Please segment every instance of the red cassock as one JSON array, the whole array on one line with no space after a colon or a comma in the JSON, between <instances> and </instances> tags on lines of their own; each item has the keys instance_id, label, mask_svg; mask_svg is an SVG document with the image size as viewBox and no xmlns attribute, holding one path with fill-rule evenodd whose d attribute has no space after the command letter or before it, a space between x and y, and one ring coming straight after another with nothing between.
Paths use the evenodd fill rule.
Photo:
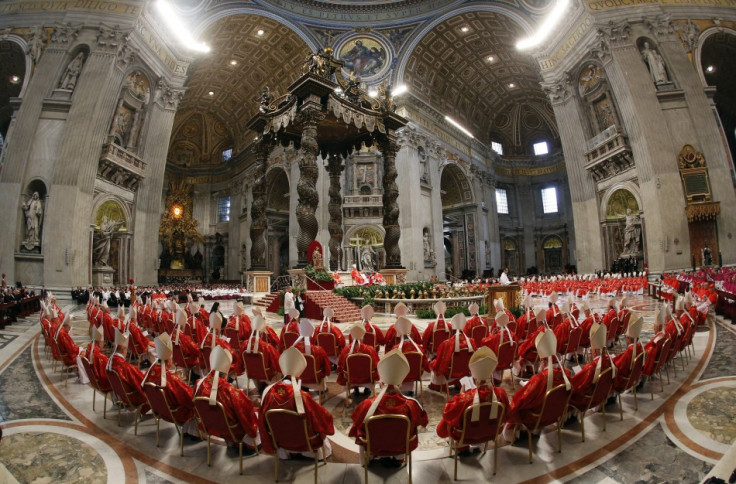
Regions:
<instances>
[{"instance_id":1,"label":"red cassock","mask_svg":"<svg viewBox=\"0 0 736 484\"><path fill-rule=\"evenodd\" d=\"M591 312L591 314L585 318L581 324L582 332L580 342L580 346L587 348L590 346L590 330L595 322L600 322L600 315Z\"/></svg>"},{"instance_id":2,"label":"red cassock","mask_svg":"<svg viewBox=\"0 0 736 484\"><path fill-rule=\"evenodd\" d=\"M388 352L393 347L397 344L399 337L394 323L387 331L384 338L385 352ZM410 335L411 339L416 342L422 341L422 338L417 328L412 324Z\"/></svg>"},{"instance_id":3,"label":"red cassock","mask_svg":"<svg viewBox=\"0 0 736 484\"><path fill-rule=\"evenodd\" d=\"M422 355L422 367L424 371L430 371L429 361L426 356L426 351L424 347L420 344L414 344L408 340L404 340L400 347L401 353L420 352ZM395 345L390 349L399 348L399 345Z\"/></svg>"},{"instance_id":4,"label":"red cassock","mask_svg":"<svg viewBox=\"0 0 736 484\"><path fill-rule=\"evenodd\" d=\"M498 357L498 348L502 341L507 341L512 340L514 347L517 344L516 339L516 335L512 332L504 330L500 330L483 339L481 345L490 348Z\"/></svg>"},{"instance_id":5,"label":"red cassock","mask_svg":"<svg viewBox=\"0 0 736 484\"><path fill-rule=\"evenodd\" d=\"M675 319L670 319L667 323L665 327L665 333L674 341L677 336L682 334L684 330L678 328L674 320Z\"/></svg>"},{"instance_id":6,"label":"red cassock","mask_svg":"<svg viewBox=\"0 0 736 484\"><path fill-rule=\"evenodd\" d=\"M619 324L622 326L618 333L622 334L624 333L628 327L629 321L631 316L631 312L629 308L622 308L618 313Z\"/></svg>"},{"instance_id":7,"label":"red cassock","mask_svg":"<svg viewBox=\"0 0 736 484\"><path fill-rule=\"evenodd\" d=\"M463 330L464 333L469 336L472 336L472 332L475 327L480 326L487 326L489 334L491 331L491 327L486 319L481 317L476 314L467 320L466 324ZM480 344L480 341L474 341L476 345ZM495 319L493 322L493 327L495 327Z\"/></svg>"},{"instance_id":8,"label":"red cassock","mask_svg":"<svg viewBox=\"0 0 736 484\"><path fill-rule=\"evenodd\" d=\"M282 352L286 349L284 341L284 337L287 332L299 334L299 326L297 320L291 320L283 327L281 332L279 336L278 345L279 351Z\"/></svg>"},{"instance_id":9,"label":"red cassock","mask_svg":"<svg viewBox=\"0 0 736 484\"><path fill-rule=\"evenodd\" d=\"M331 374L331 364L324 349L310 342L311 353L315 360L315 369L318 373L321 371L325 378ZM293 347L302 353L306 354L304 341L303 340L296 343Z\"/></svg>"},{"instance_id":10,"label":"red cassock","mask_svg":"<svg viewBox=\"0 0 736 484\"><path fill-rule=\"evenodd\" d=\"M129 392L129 397L132 404L136 406L143 405L141 409L141 415L147 413L149 409L145 395L142 389L141 384L144 375L136 366L132 365L125 360L124 356L118 353L114 353L111 358L111 368L117 372L124 385L129 387L125 389Z\"/></svg>"},{"instance_id":11,"label":"red cassock","mask_svg":"<svg viewBox=\"0 0 736 484\"><path fill-rule=\"evenodd\" d=\"M103 328L104 338L108 341L114 342L115 338L114 337L114 328L115 328L113 319L109 312L103 311L100 320Z\"/></svg>"},{"instance_id":12,"label":"red cassock","mask_svg":"<svg viewBox=\"0 0 736 484\"><path fill-rule=\"evenodd\" d=\"M566 348L569 340L572 327L572 322L569 318L565 318L563 322L559 325L555 327L553 331L557 340L556 353L561 355Z\"/></svg>"},{"instance_id":13,"label":"red cassock","mask_svg":"<svg viewBox=\"0 0 736 484\"><path fill-rule=\"evenodd\" d=\"M279 338L279 334L278 336L274 329L269 326L266 326L263 331L266 335L268 343L275 347L275 348L278 347L280 341Z\"/></svg>"},{"instance_id":14,"label":"red cassock","mask_svg":"<svg viewBox=\"0 0 736 484\"><path fill-rule=\"evenodd\" d=\"M633 361L634 346L632 343L620 354L614 357L613 363L616 368L616 374L614 380L614 389L618 392L623 391L628 379L631 374ZM644 346L638 342L636 344L636 355L638 356L644 352Z\"/></svg>"},{"instance_id":15,"label":"red cassock","mask_svg":"<svg viewBox=\"0 0 736 484\"><path fill-rule=\"evenodd\" d=\"M536 323L536 319L535 315L533 311L529 310L524 313L517 319L516 336L517 341L523 341L527 334L527 329L529 324L532 320Z\"/></svg>"},{"instance_id":16,"label":"red cassock","mask_svg":"<svg viewBox=\"0 0 736 484\"><path fill-rule=\"evenodd\" d=\"M590 395L593 391L596 382L594 380L596 366L599 358L602 358L601 365L601 372L612 366L612 361L607 353L597 357L587 364L577 373L571 378L572 388L572 394L570 400L570 405L584 406L587 400L584 395Z\"/></svg>"},{"instance_id":17,"label":"red cassock","mask_svg":"<svg viewBox=\"0 0 736 484\"><path fill-rule=\"evenodd\" d=\"M346 385L347 381L347 359L350 354L365 354L370 356L373 364L371 365L374 381L378 381L377 365L379 360L376 350L371 346L359 342L354 347L352 343L343 348L340 354L337 365L338 369L337 383L340 385Z\"/></svg>"},{"instance_id":18,"label":"red cassock","mask_svg":"<svg viewBox=\"0 0 736 484\"><path fill-rule=\"evenodd\" d=\"M149 346L153 346L153 342L152 342L144 335L142 329L134 322L129 323L129 331L131 336L130 341L133 346L135 353L140 355L147 354Z\"/></svg>"},{"instance_id":19,"label":"red cassock","mask_svg":"<svg viewBox=\"0 0 736 484\"><path fill-rule=\"evenodd\" d=\"M188 367L193 367L199 365L200 359L200 351L199 347L190 336L180 330L176 330L176 332L171 335L172 342L176 345L176 337L178 332L179 338L179 346L180 346L186 363Z\"/></svg>"},{"instance_id":20,"label":"red cassock","mask_svg":"<svg viewBox=\"0 0 736 484\"><path fill-rule=\"evenodd\" d=\"M264 363L267 377L270 379L278 373L280 373L279 357L279 353L275 347L266 340L266 334L260 333L259 337L258 352L263 354ZM245 370L242 360L242 355L248 347L249 339L242 342L238 352L239 356L238 357L241 363L241 371L244 372Z\"/></svg>"},{"instance_id":21,"label":"red cassock","mask_svg":"<svg viewBox=\"0 0 736 484\"><path fill-rule=\"evenodd\" d=\"M405 415L409 418L411 425L410 438L415 435L419 426L427 427L428 421L428 415L417 401L403 395L394 387L390 387L388 391L384 394L382 399L375 410L374 415L393 414ZM349 437L356 437L356 443L360 443L360 438L365 438L365 432L364 423L365 417L374 399L379 397L375 396L362 402L357 406L352 415L353 424L349 432ZM414 450L418 445L418 439L413 439L411 443L410 450Z\"/></svg>"},{"instance_id":22,"label":"red cassock","mask_svg":"<svg viewBox=\"0 0 736 484\"><path fill-rule=\"evenodd\" d=\"M385 338L383 332L375 325L369 322L364 322L363 326L367 333L371 333L375 335L375 347L378 348L385 344ZM347 342L350 343L352 342L352 336L348 334Z\"/></svg>"},{"instance_id":23,"label":"red cassock","mask_svg":"<svg viewBox=\"0 0 736 484\"><path fill-rule=\"evenodd\" d=\"M492 400L491 392L495 393L496 400L503 405L507 412L509 408L509 400L506 391L499 387L493 387L484 385L476 389L472 389L458 394L445 404L441 421L438 425L436 431L438 436L444 438L448 438L452 432L454 438L459 439L461 435L461 429L462 421L465 410L473 405L474 396L478 390L480 403L491 402Z\"/></svg>"},{"instance_id":24,"label":"red cassock","mask_svg":"<svg viewBox=\"0 0 736 484\"><path fill-rule=\"evenodd\" d=\"M194 411L193 400L194 390L180 379L178 376L167 369L166 372L166 385L164 388L164 392L171 408L179 407L173 414L177 422L181 423L186 422L194 418ZM161 363L159 362L148 369L145 382L150 382L160 386L161 382Z\"/></svg>"},{"instance_id":25,"label":"red cassock","mask_svg":"<svg viewBox=\"0 0 736 484\"><path fill-rule=\"evenodd\" d=\"M556 304L552 304L552 306L547 310L546 315L546 321L548 325L552 328L562 323L563 319L562 313L559 308Z\"/></svg>"},{"instance_id":26,"label":"red cassock","mask_svg":"<svg viewBox=\"0 0 736 484\"><path fill-rule=\"evenodd\" d=\"M238 375L243 372L242 368L243 364L238 354L224 338L217 336L214 340L214 346L220 346L231 354L232 360L230 368L230 371ZM210 333L200 345L200 349L206 346L213 347L213 338L215 338L214 333ZM209 367L209 361L204 361L204 354L201 352L200 367L203 368Z\"/></svg>"},{"instance_id":27,"label":"red cassock","mask_svg":"<svg viewBox=\"0 0 736 484\"><path fill-rule=\"evenodd\" d=\"M174 330L174 323L173 314L168 312L162 312L160 316L161 322L161 326L166 333L172 334Z\"/></svg>"},{"instance_id":28,"label":"red cassock","mask_svg":"<svg viewBox=\"0 0 736 484\"><path fill-rule=\"evenodd\" d=\"M440 330L445 329L452 333L452 329L451 325L443 318L430 322L422 334L421 339L422 345L426 348L431 348L431 339L433 334L435 330ZM471 333L465 333L469 335ZM412 334L412 340L414 337Z\"/></svg>"},{"instance_id":29,"label":"red cassock","mask_svg":"<svg viewBox=\"0 0 736 484\"><path fill-rule=\"evenodd\" d=\"M648 376L652 376L656 360L661 352L665 337L664 332L658 332L644 347L646 354L643 370L643 373Z\"/></svg>"},{"instance_id":30,"label":"red cassock","mask_svg":"<svg viewBox=\"0 0 736 484\"><path fill-rule=\"evenodd\" d=\"M537 351L535 342L537 335L547 330L550 330L543 322L535 332L529 335L524 341L520 343L517 352L517 357L521 360L525 360L531 362L535 362L537 359Z\"/></svg>"},{"instance_id":31,"label":"red cassock","mask_svg":"<svg viewBox=\"0 0 736 484\"><path fill-rule=\"evenodd\" d=\"M517 321L514 315L508 309L504 309L504 313L508 316L509 321L507 324L512 331L516 331ZM498 328L494 318L489 325L491 333ZM466 326L467 329L467 323Z\"/></svg>"},{"instance_id":32,"label":"red cassock","mask_svg":"<svg viewBox=\"0 0 736 484\"><path fill-rule=\"evenodd\" d=\"M252 330L250 318L246 314L242 314L238 317L238 335L241 342L242 342L248 339L250 335ZM231 315L226 324L226 328L231 328L234 330L236 326L236 317L235 315Z\"/></svg>"},{"instance_id":33,"label":"red cassock","mask_svg":"<svg viewBox=\"0 0 736 484\"><path fill-rule=\"evenodd\" d=\"M541 372L536 374L518 391L513 396L508 414L507 422L514 424L532 424L532 413L539 413L541 409L547 389L547 379L548 369L544 368ZM553 387L557 386L564 383L561 369L555 368L553 371ZM564 370L569 375L569 370Z\"/></svg>"},{"instance_id":34,"label":"red cassock","mask_svg":"<svg viewBox=\"0 0 736 484\"><path fill-rule=\"evenodd\" d=\"M603 317L603 324L607 327L605 328L610 328L611 323L612 325L613 320L617 318L617 313L615 309L611 308Z\"/></svg>"},{"instance_id":35,"label":"red cassock","mask_svg":"<svg viewBox=\"0 0 736 484\"><path fill-rule=\"evenodd\" d=\"M62 354L64 364L68 366L76 366L76 359L79 353L79 348L68 333L66 328L62 328L56 337L56 342Z\"/></svg>"},{"instance_id":36,"label":"red cassock","mask_svg":"<svg viewBox=\"0 0 736 484\"><path fill-rule=\"evenodd\" d=\"M430 364L431 371L436 375L442 375L449 379L452 377L449 375L451 359L455 349L455 343L456 335L451 335L450 338L441 343L437 350L437 356ZM461 335L459 338L459 346L460 350L467 349L469 343L472 351L475 349L471 339Z\"/></svg>"},{"instance_id":37,"label":"red cassock","mask_svg":"<svg viewBox=\"0 0 736 484\"><path fill-rule=\"evenodd\" d=\"M242 390L236 388L221 377L219 376L216 400L223 405L229 424L238 424L245 434L252 438L256 437L258 431L257 426L258 425L257 416L252 402ZM196 385L195 397L209 397L211 392L214 373L213 371L204 378L199 380ZM217 434L217 436L224 437L226 436ZM240 432L233 432L237 434Z\"/></svg>"},{"instance_id":38,"label":"red cassock","mask_svg":"<svg viewBox=\"0 0 736 484\"><path fill-rule=\"evenodd\" d=\"M191 329L192 337L200 346L208 334L208 329L206 325L201 321L199 317L189 317L187 323Z\"/></svg>"},{"instance_id":39,"label":"red cassock","mask_svg":"<svg viewBox=\"0 0 736 484\"><path fill-rule=\"evenodd\" d=\"M107 376L106 369L108 358L93 342L90 342L84 353L85 358L90 362L92 370L96 379L100 386L100 391L110 391L111 387Z\"/></svg>"},{"instance_id":40,"label":"red cassock","mask_svg":"<svg viewBox=\"0 0 736 484\"><path fill-rule=\"evenodd\" d=\"M321 322L315 329L312 336L312 342L317 342L317 335L321 333L329 333L333 334L335 338L335 343L337 348L338 354L345 346L345 338L341 330L334 324L330 322Z\"/></svg>"},{"instance_id":41,"label":"red cassock","mask_svg":"<svg viewBox=\"0 0 736 484\"><path fill-rule=\"evenodd\" d=\"M293 389L291 383L279 382L269 388L262 398L258 421L258 425L263 451L268 454L274 454L276 450L269 435L266 423L266 412L270 410L281 409L297 411ZM307 424L307 429L310 435L319 434L321 441L327 436L335 433L332 414L314 400L308 392L301 391L301 395L304 406Z\"/></svg>"}]
</instances>

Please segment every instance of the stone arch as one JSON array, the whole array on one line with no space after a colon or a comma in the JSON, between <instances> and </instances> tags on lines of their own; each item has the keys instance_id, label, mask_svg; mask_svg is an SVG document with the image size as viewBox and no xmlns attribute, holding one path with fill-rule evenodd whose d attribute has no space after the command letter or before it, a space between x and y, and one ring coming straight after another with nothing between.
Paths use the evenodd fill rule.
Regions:
<instances>
[{"instance_id":1,"label":"stone arch","mask_svg":"<svg viewBox=\"0 0 736 484\"><path fill-rule=\"evenodd\" d=\"M510 274L521 274L521 264L522 256L519 244L515 238L507 237L501 241L503 260L501 269L508 267Z\"/></svg>"},{"instance_id":2,"label":"stone arch","mask_svg":"<svg viewBox=\"0 0 736 484\"><path fill-rule=\"evenodd\" d=\"M124 284L133 272L132 253L132 244L133 238L130 208L124 201L113 195L106 194L96 199L93 203L93 210L91 214L92 240L92 251L89 255L94 285ZM112 221L115 225L108 234L104 232L105 225L108 221Z\"/></svg>"},{"instance_id":3,"label":"stone arch","mask_svg":"<svg viewBox=\"0 0 736 484\"><path fill-rule=\"evenodd\" d=\"M564 255L565 245L563 240L560 236L553 234L545 237L542 241L542 250L544 265L544 271L548 273L562 273L564 266Z\"/></svg>"},{"instance_id":4,"label":"stone arch","mask_svg":"<svg viewBox=\"0 0 736 484\"><path fill-rule=\"evenodd\" d=\"M10 104L10 98L17 97L22 98L29 82L32 65L30 57L26 52L27 48L27 42L19 36L11 34L3 38L7 43L8 48L0 53L0 62L2 63L4 72L10 75L8 78L3 78L0 88L0 136L5 140L11 123L13 110ZM12 81L13 76L17 76L17 82Z\"/></svg>"},{"instance_id":5,"label":"stone arch","mask_svg":"<svg viewBox=\"0 0 736 484\"><path fill-rule=\"evenodd\" d=\"M113 220L125 220L125 230L132 232L134 226L132 218L131 208L128 203L112 194L101 194L94 199L91 214L90 224L97 225L102 216L107 214L109 219L111 214L116 216Z\"/></svg>"},{"instance_id":6,"label":"stone arch","mask_svg":"<svg viewBox=\"0 0 736 484\"><path fill-rule=\"evenodd\" d=\"M638 186L632 182L628 182L618 183L612 186L603 194L599 208L600 219L602 222L611 219L608 215L608 207L613 203L612 199L618 192L618 195L626 195L621 193L622 191L628 193L635 204L639 212L643 212L643 206Z\"/></svg>"},{"instance_id":7,"label":"stone arch","mask_svg":"<svg viewBox=\"0 0 736 484\"><path fill-rule=\"evenodd\" d=\"M697 39L697 43L693 51L696 69L703 85L708 86L708 82L705 77L704 72L704 68L702 60L703 49L708 38L718 34L726 34L736 37L736 30L722 26L712 26L702 31Z\"/></svg>"},{"instance_id":8,"label":"stone arch","mask_svg":"<svg viewBox=\"0 0 736 484\"><path fill-rule=\"evenodd\" d=\"M612 268L623 255L627 253L625 248L627 219L628 214L639 218L640 224L640 246L641 252L637 255L637 259L641 260L645 244L645 229L643 205L638 185L631 181L612 185L603 195L600 200L599 213L605 267Z\"/></svg>"},{"instance_id":9,"label":"stone arch","mask_svg":"<svg viewBox=\"0 0 736 484\"><path fill-rule=\"evenodd\" d=\"M475 199L472 184L466 172L457 163L448 163L440 167L440 184L442 203L443 209L450 206L466 204L472 204Z\"/></svg>"},{"instance_id":10,"label":"stone arch","mask_svg":"<svg viewBox=\"0 0 736 484\"><path fill-rule=\"evenodd\" d=\"M267 245L266 256L267 266L276 276L285 275L289 265L289 254L288 250L290 211L290 183L286 170L280 166L270 166L265 176L267 230L266 235Z\"/></svg>"},{"instance_id":11,"label":"stone arch","mask_svg":"<svg viewBox=\"0 0 736 484\"><path fill-rule=\"evenodd\" d=\"M372 224L362 224L349 228L343 239L343 249L345 252L343 259L349 267L356 264L361 271L366 270L372 271L385 267L386 261L386 256L384 246L385 230L383 226ZM363 249L366 245L370 245L373 252L373 265L378 267L365 267L361 262L362 253ZM361 239L359 243L357 239Z\"/></svg>"}]
</instances>

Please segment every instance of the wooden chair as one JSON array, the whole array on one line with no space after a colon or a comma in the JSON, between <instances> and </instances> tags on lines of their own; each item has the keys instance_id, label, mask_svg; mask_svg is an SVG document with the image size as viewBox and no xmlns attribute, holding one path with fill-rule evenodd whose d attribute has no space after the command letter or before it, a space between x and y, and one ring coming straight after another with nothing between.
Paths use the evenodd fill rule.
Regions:
<instances>
[{"instance_id":1,"label":"wooden chair","mask_svg":"<svg viewBox=\"0 0 736 484\"><path fill-rule=\"evenodd\" d=\"M348 407L350 403L350 394L351 386L370 385L372 393L375 389L375 385L374 374L372 366L373 361L370 355L360 353L356 353L347 356L346 361L346 399L345 403Z\"/></svg>"},{"instance_id":2,"label":"wooden chair","mask_svg":"<svg viewBox=\"0 0 736 484\"><path fill-rule=\"evenodd\" d=\"M384 414L382 415L375 415L365 420L364 424L365 430L365 437L359 437L359 445L363 446L365 454L364 463L364 473L365 483L368 484L368 466L372 457L386 457L404 454L408 464L409 484L412 484L412 474L411 443L417 441L417 435L411 435L411 422L407 416L396 414Z\"/></svg>"},{"instance_id":3,"label":"wooden chair","mask_svg":"<svg viewBox=\"0 0 736 484\"><path fill-rule=\"evenodd\" d=\"M216 402L216 405L210 405L210 401L209 397L200 396L194 398L194 408L198 420L207 433L207 465L211 467L211 436L219 437L230 443L237 444L239 449L239 472L242 476L243 452L243 439L247 433L237 422L231 424L221 402ZM257 447L254 455L258 454Z\"/></svg>"},{"instance_id":4,"label":"wooden chair","mask_svg":"<svg viewBox=\"0 0 736 484\"><path fill-rule=\"evenodd\" d=\"M316 344L323 348L328 357L332 357L339 356L339 352L337 347L335 335L331 333L317 333Z\"/></svg>"},{"instance_id":5,"label":"wooden chair","mask_svg":"<svg viewBox=\"0 0 736 484\"><path fill-rule=\"evenodd\" d=\"M52 338L53 344L56 346L59 357L57 361L61 364L64 375L64 386L67 387L68 381L69 373L77 370L77 365L75 360L76 356L69 355L63 348L56 340ZM75 362L68 365L66 362L67 360Z\"/></svg>"},{"instance_id":6,"label":"wooden chair","mask_svg":"<svg viewBox=\"0 0 736 484\"><path fill-rule=\"evenodd\" d=\"M497 438L505 422L505 415L506 407L500 402L496 402L497 408L497 415L495 419L491 419L490 416L492 409L492 402L482 402L480 405L479 420L475 422L471 421L472 416L473 406L466 408L461 421L461 427L451 429L450 434L450 455L454 457L454 480L457 480L458 448L470 445L476 445L485 444L484 451L485 453L489 441L494 441L493 475L496 475L497 465Z\"/></svg>"},{"instance_id":7,"label":"wooden chair","mask_svg":"<svg viewBox=\"0 0 736 484\"><path fill-rule=\"evenodd\" d=\"M453 352L450 362L449 373L446 386L446 400L449 400L449 389L451 382L456 381L465 376L470 376L469 362L473 353L467 348L461 350L458 352Z\"/></svg>"},{"instance_id":8,"label":"wooden chair","mask_svg":"<svg viewBox=\"0 0 736 484\"><path fill-rule=\"evenodd\" d=\"M365 344L374 348L376 348L377 344L377 341L376 334L372 332L366 332L362 340L363 344Z\"/></svg>"},{"instance_id":9,"label":"wooden chair","mask_svg":"<svg viewBox=\"0 0 736 484\"><path fill-rule=\"evenodd\" d=\"M480 347L482 340L488 336L489 330L488 326L484 324L480 324L480 325L473 327L471 331L471 338L474 340L476 347Z\"/></svg>"},{"instance_id":10,"label":"wooden chair","mask_svg":"<svg viewBox=\"0 0 736 484\"><path fill-rule=\"evenodd\" d=\"M411 383L418 384L420 398L423 402L423 393L422 376L424 372L423 363L424 359L424 355L419 352L414 351L403 353L409 363L410 370L406 377L404 378L403 383Z\"/></svg>"},{"instance_id":11,"label":"wooden chair","mask_svg":"<svg viewBox=\"0 0 736 484\"><path fill-rule=\"evenodd\" d=\"M303 384L311 384L317 387L319 396L319 403L322 404L323 399L324 375L322 370L316 370L316 362L313 355L304 354L307 365L301 376L301 380Z\"/></svg>"},{"instance_id":12,"label":"wooden chair","mask_svg":"<svg viewBox=\"0 0 736 484\"><path fill-rule=\"evenodd\" d=\"M511 369L516 358L516 353L518 346L514 341L507 339L498 345L497 352L498 363L495 370L503 372L507 369ZM515 382L515 380L512 373L512 382Z\"/></svg>"},{"instance_id":13,"label":"wooden chair","mask_svg":"<svg viewBox=\"0 0 736 484\"><path fill-rule=\"evenodd\" d=\"M635 411L638 411L638 402L636 390L637 385L641 377L644 361L644 357L645 353L643 351L636 355L631 372L622 385L616 386L614 381L614 391L617 391L618 396L620 415L620 420L623 420L623 415L621 398L621 394L627 390L632 389L635 405Z\"/></svg>"},{"instance_id":14,"label":"wooden chair","mask_svg":"<svg viewBox=\"0 0 736 484\"><path fill-rule=\"evenodd\" d=\"M134 435L137 435L138 422L143 404L137 405L132 402L131 395L135 394L136 390L130 390L130 387L120 377L116 370L112 369L107 369L107 374L112 390L118 398L118 426L120 426L121 416L121 411L123 407L130 411L134 411Z\"/></svg>"},{"instance_id":15,"label":"wooden chair","mask_svg":"<svg viewBox=\"0 0 736 484\"><path fill-rule=\"evenodd\" d=\"M285 349L290 347L293 346L294 342L300 337L299 333L293 332L285 332L283 336L284 347Z\"/></svg>"},{"instance_id":16,"label":"wooden chair","mask_svg":"<svg viewBox=\"0 0 736 484\"><path fill-rule=\"evenodd\" d=\"M613 340L613 344L615 345L617 341L616 334L617 336L618 329L620 322L617 316L611 320L610 324L607 328L606 341Z\"/></svg>"},{"instance_id":17,"label":"wooden chair","mask_svg":"<svg viewBox=\"0 0 736 484\"><path fill-rule=\"evenodd\" d=\"M144 383L143 390L149 405L151 407L156 425L156 447L159 447L159 425L161 419L174 424L179 436L179 441L180 455L183 456L183 426L187 421L179 421L174 414L182 407L172 407L169 402L164 388L152 382L148 381Z\"/></svg>"},{"instance_id":18,"label":"wooden chair","mask_svg":"<svg viewBox=\"0 0 736 484\"><path fill-rule=\"evenodd\" d=\"M204 373L202 374L206 374L210 372L210 357L213 347L206 344L202 347L200 347L200 361L203 362L204 366L202 369Z\"/></svg>"},{"instance_id":19,"label":"wooden chair","mask_svg":"<svg viewBox=\"0 0 736 484\"><path fill-rule=\"evenodd\" d=\"M561 426L571 394L571 390L567 390L564 383L553 388L546 392L541 409L539 413L530 412L531 421L521 424L527 432L528 438L529 462L531 464L533 455L531 434L553 423L557 423L558 448L558 452L561 452L562 445L561 436Z\"/></svg>"},{"instance_id":20,"label":"wooden chair","mask_svg":"<svg viewBox=\"0 0 736 484\"><path fill-rule=\"evenodd\" d=\"M173 341L174 338L172 337L172 354L174 365L179 368L183 368L186 373L187 383L190 383L190 374L193 367L189 366L186 361L181 345Z\"/></svg>"},{"instance_id":21,"label":"wooden chair","mask_svg":"<svg viewBox=\"0 0 736 484\"><path fill-rule=\"evenodd\" d=\"M651 398L653 401L653 383L652 378L656 372L660 380L661 390L659 391L663 391L663 383L661 373L663 366L667 372L666 367L667 360L672 342L669 337L665 337L665 339L662 344L662 346L655 358L655 363L651 374L647 375L650 379L650 388Z\"/></svg>"},{"instance_id":22,"label":"wooden chair","mask_svg":"<svg viewBox=\"0 0 736 484\"><path fill-rule=\"evenodd\" d=\"M435 329L432 334L427 350L432 354L436 354L439 347L441 343L448 339L451 335L449 330L446 326L445 328Z\"/></svg>"},{"instance_id":23,"label":"wooden chair","mask_svg":"<svg viewBox=\"0 0 736 484\"><path fill-rule=\"evenodd\" d=\"M588 410L602 404L603 424L603 430L606 431L606 425L605 402L611 392L613 384L612 367L608 367L599 374L598 380L595 384L591 393L583 396L583 401L577 403L569 403L569 406L578 411L580 417L582 442L585 442L585 428L584 426L585 416Z\"/></svg>"},{"instance_id":24,"label":"wooden chair","mask_svg":"<svg viewBox=\"0 0 736 484\"><path fill-rule=\"evenodd\" d=\"M245 371L246 381L246 394L249 392L250 379L257 380L271 381L267 370L264 356L262 352L249 353L245 351L241 353L241 358L243 362L243 367Z\"/></svg>"},{"instance_id":25,"label":"wooden chair","mask_svg":"<svg viewBox=\"0 0 736 484\"><path fill-rule=\"evenodd\" d=\"M260 436L265 439L270 437L275 449L281 448L287 451L296 453L309 452L314 453L314 483L318 483L318 452L322 450L323 461L325 457L324 441L319 434L311 432L305 415L300 415L293 411L285 409L271 409L266 412L265 417L268 435ZM278 483L279 473L279 460L278 453L274 453L274 479Z\"/></svg>"},{"instance_id":26,"label":"wooden chair","mask_svg":"<svg viewBox=\"0 0 736 484\"><path fill-rule=\"evenodd\" d=\"M223 330L223 336L229 339L230 345L234 348L240 348L241 344L240 336L238 330L236 330L234 326L229 327L225 327Z\"/></svg>"},{"instance_id":27,"label":"wooden chair","mask_svg":"<svg viewBox=\"0 0 736 484\"><path fill-rule=\"evenodd\" d=\"M572 328L569 334L568 340L563 353L563 356L572 353L576 352L580 344L583 332L583 328L580 326Z\"/></svg>"},{"instance_id":28,"label":"wooden chair","mask_svg":"<svg viewBox=\"0 0 736 484\"><path fill-rule=\"evenodd\" d=\"M106 413L107 399L108 395L112 390L112 386L102 384L98 379L94 372L92 365L88 359L83 355L80 356L84 370L89 378L90 384L93 390L93 411L97 411L95 409L96 392L102 393L104 398L103 409L103 419L106 419Z\"/></svg>"}]
</instances>

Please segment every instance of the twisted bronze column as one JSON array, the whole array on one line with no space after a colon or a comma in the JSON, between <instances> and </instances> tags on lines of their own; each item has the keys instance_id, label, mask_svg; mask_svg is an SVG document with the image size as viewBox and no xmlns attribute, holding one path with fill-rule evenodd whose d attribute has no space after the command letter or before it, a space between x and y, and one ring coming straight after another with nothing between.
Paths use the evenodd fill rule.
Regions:
<instances>
[{"instance_id":1,"label":"twisted bronze column","mask_svg":"<svg viewBox=\"0 0 736 484\"><path fill-rule=\"evenodd\" d=\"M315 214L319 201L319 195L316 188L318 175L316 159L319 153L317 138L317 123L323 116L320 112L313 110L304 110L300 114L302 128L301 139L301 156L299 162L300 177L297 185L298 203L296 210L297 221L300 228L297 240L298 258L298 267L306 266L308 259L307 250L310 243L315 239L318 232L318 222Z\"/></svg>"},{"instance_id":2,"label":"twisted bronze column","mask_svg":"<svg viewBox=\"0 0 736 484\"><path fill-rule=\"evenodd\" d=\"M332 270L340 270L340 260L341 246L343 238L342 215L342 199L340 191L340 177L344 167L338 154L330 155L327 168L330 176L329 197L328 209L330 216L328 227L330 235L329 248L330 252L329 267Z\"/></svg>"},{"instance_id":3,"label":"twisted bronze column","mask_svg":"<svg viewBox=\"0 0 736 484\"><path fill-rule=\"evenodd\" d=\"M390 269L395 268L402 268L401 263L401 255L399 246L400 232L400 228L398 223L399 213L399 207L397 202L398 194L398 187L396 183L397 174L395 162L396 153L398 152L399 146L395 138L391 136L380 141L379 145L383 156L384 165L383 184L383 224L385 231L384 247L386 254L386 268Z\"/></svg>"},{"instance_id":4,"label":"twisted bronze column","mask_svg":"<svg viewBox=\"0 0 736 484\"><path fill-rule=\"evenodd\" d=\"M265 179L268 159L271 151L271 146L264 137L254 148L256 156L254 178L255 179L252 190L253 198L251 209L251 224L250 228L251 248L251 270L266 270L266 250L265 231L267 227L266 212L266 186Z\"/></svg>"}]
</instances>

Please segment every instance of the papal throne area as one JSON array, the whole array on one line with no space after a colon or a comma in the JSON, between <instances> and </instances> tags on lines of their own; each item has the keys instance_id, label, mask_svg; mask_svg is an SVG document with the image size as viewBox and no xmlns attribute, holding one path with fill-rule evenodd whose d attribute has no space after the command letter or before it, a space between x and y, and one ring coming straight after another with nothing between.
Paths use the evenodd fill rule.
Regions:
<instances>
[{"instance_id":1,"label":"papal throne area","mask_svg":"<svg viewBox=\"0 0 736 484\"><path fill-rule=\"evenodd\" d=\"M391 0L154 0L68 1L4 0L0 10L0 483L421 482L736 483L736 242L736 4L719 0L620 2L600 0Z\"/></svg>"}]
</instances>

